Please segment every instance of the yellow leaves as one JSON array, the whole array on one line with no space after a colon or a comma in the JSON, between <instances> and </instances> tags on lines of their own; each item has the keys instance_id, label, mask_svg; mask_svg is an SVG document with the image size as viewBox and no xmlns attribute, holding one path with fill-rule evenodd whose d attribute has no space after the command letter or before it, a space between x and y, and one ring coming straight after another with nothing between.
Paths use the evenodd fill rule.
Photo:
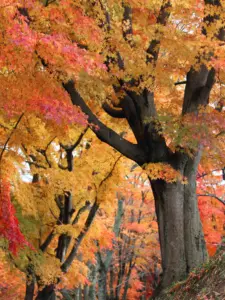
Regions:
<instances>
[{"instance_id":1,"label":"yellow leaves","mask_svg":"<svg viewBox=\"0 0 225 300\"><path fill-rule=\"evenodd\" d=\"M62 272L60 268L61 263L60 262L57 258L51 256L46 253L43 255L42 261L36 261L35 269L36 275L40 277L40 282L42 286L47 285L53 283L57 283L57 279L61 277L62 276Z\"/></svg>"},{"instance_id":2,"label":"yellow leaves","mask_svg":"<svg viewBox=\"0 0 225 300\"><path fill-rule=\"evenodd\" d=\"M9 70L7 66L3 66L0 70L0 75L7 76L8 76L9 72Z\"/></svg>"},{"instance_id":3,"label":"yellow leaves","mask_svg":"<svg viewBox=\"0 0 225 300\"><path fill-rule=\"evenodd\" d=\"M36 218L38 217L38 212L36 202L34 199L34 191L31 184L26 183L20 180L15 184L15 188L14 195L17 201L20 205L22 208L23 214L32 216Z\"/></svg>"},{"instance_id":4,"label":"yellow leaves","mask_svg":"<svg viewBox=\"0 0 225 300\"><path fill-rule=\"evenodd\" d=\"M160 179L164 180L167 182L173 183L179 181L181 181L181 183L186 184L187 182L187 180L183 177L181 173L173 168L168 164L160 163L150 163L148 164L143 166L144 169L150 178L151 180L155 180Z\"/></svg>"},{"instance_id":5,"label":"yellow leaves","mask_svg":"<svg viewBox=\"0 0 225 300\"><path fill-rule=\"evenodd\" d=\"M77 229L78 226L77 225L65 224L61 224L63 225L59 225L54 228L54 233L59 235L64 234L74 238L76 238L80 231L80 230Z\"/></svg>"},{"instance_id":6,"label":"yellow leaves","mask_svg":"<svg viewBox=\"0 0 225 300\"><path fill-rule=\"evenodd\" d=\"M83 262L81 260L75 259L72 264L71 267L66 275L62 277L62 280L59 286L59 287L63 286L61 287L74 288L81 286L79 285L83 286L86 284L88 284L88 279L87 281L88 273L89 269L87 265Z\"/></svg>"}]
</instances>

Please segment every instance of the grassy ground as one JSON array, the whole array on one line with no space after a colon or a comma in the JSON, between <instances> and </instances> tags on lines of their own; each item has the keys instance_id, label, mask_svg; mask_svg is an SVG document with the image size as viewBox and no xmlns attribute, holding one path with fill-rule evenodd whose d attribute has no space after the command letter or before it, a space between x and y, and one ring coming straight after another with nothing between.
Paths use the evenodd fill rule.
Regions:
<instances>
[{"instance_id":1,"label":"grassy ground","mask_svg":"<svg viewBox=\"0 0 225 300\"><path fill-rule=\"evenodd\" d=\"M194 270L185 281L176 283L171 287L159 298L156 300L225 300L225 243L223 243L218 250L216 254L208 263L203 265L201 269Z\"/></svg>"}]
</instances>

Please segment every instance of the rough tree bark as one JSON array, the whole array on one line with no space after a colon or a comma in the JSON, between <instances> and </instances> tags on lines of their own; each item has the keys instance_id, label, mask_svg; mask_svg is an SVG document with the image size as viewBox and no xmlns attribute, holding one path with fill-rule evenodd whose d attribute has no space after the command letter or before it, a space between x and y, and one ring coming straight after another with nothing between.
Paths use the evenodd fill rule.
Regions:
<instances>
[{"instance_id":1,"label":"rough tree bark","mask_svg":"<svg viewBox=\"0 0 225 300\"><path fill-rule=\"evenodd\" d=\"M155 204L159 229L163 274L163 278L161 282L159 290L168 286L174 281L181 280L186 277L189 272L207 259L207 253L198 209L196 193L196 173L200 155L199 153L193 160L183 155L177 158L178 169L182 174L188 178L188 183L185 185L180 182L172 183L168 183L162 180L151 180L151 184L155 200Z\"/></svg>"}]
</instances>

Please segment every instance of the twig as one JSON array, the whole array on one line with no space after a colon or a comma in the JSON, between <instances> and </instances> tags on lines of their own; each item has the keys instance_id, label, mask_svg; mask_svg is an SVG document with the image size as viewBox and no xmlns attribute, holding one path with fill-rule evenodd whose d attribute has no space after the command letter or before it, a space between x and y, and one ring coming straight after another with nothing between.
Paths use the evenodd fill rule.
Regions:
<instances>
[{"instance_id":1,"label":"twig","mask_svg":"<svg viewBox=\"0 0 225 300\"><path fill-rule=\"evenodd\" d=\"M177 85L182 85L187 83L186 79L185 81L182 81L174 83L175 87Z\"/></svg>"},{"instance_id":2,"label":"twig","mask_svg":"<svg viewBox=\"0 0 225 300\"><path fill-rule=\"evenodd\" d=\"M220 198L214 194L210 194L206 193L207 194L197 194L198 198L199 196L206 197L212 197L216 199L222 203L224 206L225 204L225 200L224 200Z\"/></svg>"},{"instance_id":3,"label":"twig","mask_svg":"<svg viewBox=\"0 0 225 300\"><path fill-rule=\"evenodd\" d=\"M0 163L2 159L2 158L8 144L8 143L10 140L14 132L17 128L21 120L24 115L24 113L22 113L17 121L10 134L6 141L0 154Z\"/></svg>"}]
</instances>

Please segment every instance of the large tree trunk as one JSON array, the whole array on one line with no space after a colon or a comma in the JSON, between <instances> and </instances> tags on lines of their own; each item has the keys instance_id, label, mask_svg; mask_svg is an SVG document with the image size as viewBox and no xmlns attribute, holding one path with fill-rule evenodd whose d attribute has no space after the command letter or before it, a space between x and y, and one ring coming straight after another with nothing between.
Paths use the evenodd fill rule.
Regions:
<instances>
[{"instance_id":1,"label":"large tree trunk","mask_svg":"<svg viewBox=\"0 0 225 300\"><path fill-rule=\"evenodd\" d=\"M204 262L207 258L207 253L198 208L196 193L196 172L200 157L200 152L193 160L184 155L178 155L176 163L177 167L176 167L188 180L188 184L183 184L178 181L174 183L168 183L163 180L150 180L155 200L156 213L158 221L163 273L162 281L160 285L159 290L169 286L172 282L181 280L187 276L190 270Z\"/></svg>"}]
</instances>

